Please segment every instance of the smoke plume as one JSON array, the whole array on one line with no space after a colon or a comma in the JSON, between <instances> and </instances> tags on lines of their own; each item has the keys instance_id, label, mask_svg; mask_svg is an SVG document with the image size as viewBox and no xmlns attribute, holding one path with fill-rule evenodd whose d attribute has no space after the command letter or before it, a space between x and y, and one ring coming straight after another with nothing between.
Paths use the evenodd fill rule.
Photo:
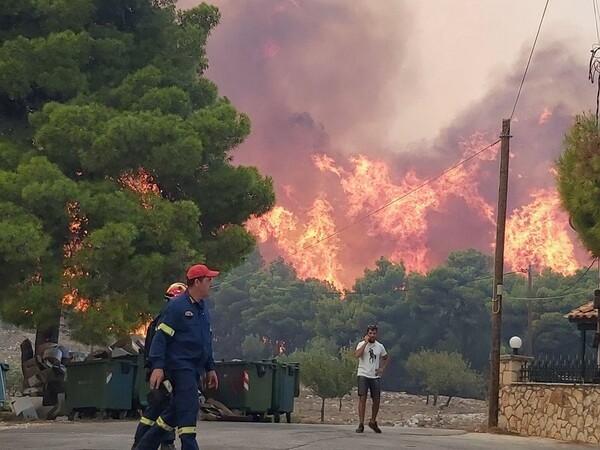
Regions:
<instances>
[{"instance_id":1,"label":"smoke plume","mask_svg":"<svg viewBox=\"0 0 600 450\"><path fill-rule=\"evenodd\" d=\"M529 50L517 55L510 69L494 75L493 86L483 98L457 114L451 126L442 129L431 123L430 133L419 142L398 147L389 139L398 109L409 110L418 100L419 70L413 62L411 11L404 2L370 2L287 0L215 0L223 19L209 40L210 69L206 73L235 105L252 119L252 134L235 153L235 163L255 165L275 180L278 208L271 214L247 225L260 239L262 252L268 257L279 255L292 262L301 276L327 279L339 287L348 286L381 255L405 263L410 270L425 271L443 261L451 251L473 247L489 253L493 252L498 184L498 145L433 182L419 188L424 182L498 139L502 120L510 116ZM512 124L506 261L514 269L532 264L570 274L586 262L587 254L577 242L557 201L553 165L562 148L562 139L577 113L591 107L593 89L584 82L587 62L573 57L571 51L557 41L538 46ZM179 7L190 7L198 1L179 1ZM418 124L407 122L402 127L412 127Z\"/></svg>"}]
</instances>

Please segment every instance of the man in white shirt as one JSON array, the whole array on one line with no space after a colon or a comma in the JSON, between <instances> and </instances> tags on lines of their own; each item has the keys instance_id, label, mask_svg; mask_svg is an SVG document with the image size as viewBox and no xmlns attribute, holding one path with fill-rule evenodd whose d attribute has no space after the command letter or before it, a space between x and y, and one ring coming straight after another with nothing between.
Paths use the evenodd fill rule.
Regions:
<instances>
[{"instance_id":1,"label":"man in white shirt","mask_svg":"<svg viewBox=\"0 0 600 450\"><path fill-rule=\"evenodd\" d=\"M377 325L369 325L367 329L367 333L361 342L357 344L355 355L359 359L357 374L359 402L359 425L355 432L360 433L364 433L364 421L366 406L367 394L370 390L372 401L372 414L368 425L376 433L381 433L381 429L378 426L376 420L379 409L381 392L380 379L385 370L389 361L388 354L384 346L376 340L378 331Z\"/></svg>"}]
</instances>

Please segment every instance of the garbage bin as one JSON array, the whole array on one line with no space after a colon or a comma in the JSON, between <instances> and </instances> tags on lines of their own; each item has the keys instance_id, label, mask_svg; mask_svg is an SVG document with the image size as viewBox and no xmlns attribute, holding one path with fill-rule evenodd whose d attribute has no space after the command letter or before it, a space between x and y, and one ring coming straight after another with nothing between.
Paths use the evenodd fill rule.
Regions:
<instances>
[{"instance_id":1,"label":"garbage bin","mask_svg":"<svg viewBox=\"0 0 600 450\"><path fill-rule=\"evenodd\" d=\"M229 362L217 362L215 369L219 378L219 389L206 392L207 397L212 398L222 403L230 409L236 409L253 416L255 420L263 419L266 412L272 408L273 382L276 364L269 362L258 362L233 361Z\"/></svg>"},{"instance_id":2,"label":"garbage bin","mask_svg":"<svg viewBox=\"0 0 600 450\"><path fill-rule=\"evenodd\" d=\"M6 392L6 373L9 369L9 365L6 363L0 363L0 405L8 399Z\"/></svg>"},{"instance_id":3,"label":"garbage bin","mask_svg":"<svg viewBox=\"0 0 600 450\"><path fill-rule=\"evenodd\" d=\"M123 359L100 359L69 363L67 364L66 393L67 407L71 414L79 412L103 412L104 417L124 418L131 409L132 405L135 365L134 361Z\"/></svg>"},{"instance_id":4,"label":"garbage bin","mask_svg":"<svg viewBox=\"0 0 600 450\"><path fill-rule=\"evenodd\" d=\"M268 413L273 415L274 422L279 423L281 414L285 413L287 422L291 424L291 414L294 409L294 397L299 397L299 363L289 362L283 363L272 360L276 365L276 369L274 373L273 384L272 403Z\"/></svg>"}]
</instances>

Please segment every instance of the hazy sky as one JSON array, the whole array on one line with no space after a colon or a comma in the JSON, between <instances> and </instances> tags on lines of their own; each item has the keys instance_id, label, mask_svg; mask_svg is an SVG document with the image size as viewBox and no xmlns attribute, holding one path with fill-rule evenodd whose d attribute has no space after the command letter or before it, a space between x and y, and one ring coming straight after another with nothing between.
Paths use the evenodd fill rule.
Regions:
<instances>
[{"instance_id":1,"label":"hazy sky","mask_svg":"<svg viewBox=\"0 0 600 450\"><path fill-rule=\"evenodd\" d=\"M398 125L395 129L393 138L402 141L427 137L427 128L418 124L445 125L455 116L456 112L481 97L494 86L499 75L510 70L518 63L518 71L523 72L546 0L421 0L408 3L415 14L415 30L410 47L420 78L418 93L419 101L413 102L411 112L398 108ZM592 0L550 0L538 42L538 49L554 41L566 42L576 57L587 64L592 44L597 42ZM408 117L409 113L414 127L406 128L401 125ZM586 73L581 73L582 84L586 82ZM526 96L528 91L526 84L521 95ZM595 107L594 101L590 99L589 109ZM534 56L531 65L537 64ZM514 86L515 95L519 86ZM590 85L590 94L595 91Z\"/></svg>"},{"instance_id":2,"label":"hazy sky","mask_svg":"<svg viewBox=\"0 0 600 450\"><path fill-rule=\"evenodd\" d=\"M522 73L546 0L381 0L352 4L353 0L250 0L267 14L279 8L315 10L315 15L326 5L343 4L345 9L353 9L368 22L369 32L385 43L389 58L387 70L385 106L381 110L394 117L379 128L373 124L380 146L393 151L401 151L408 142L433 138L436 131L446 127L460 111L489 92L500 77L511 71ZM537 48L558 41L569 46L573 54L586 65L592 44L597 41L592 0L550 0ZM329 124L327 114L321 115L308 104L303 105L304 91L295 98L290 88L286 95L292 97L297 109L305 108L318 121L331 131L338 144L351 152L361 150L354 136L337 130ZM213 32L213 40L218 40L230 22L248 0L212 0L222 11L222 25ZM337 24L334 17L323 18L333 37L340 36L353 30L342 30L343 18ZM179 0L179 6L186 7L198 4L200 0ZM209 56L214 64L218 62L209 42ZM223 94L228 95L226 83L221 83ZM410 82L410 93L400 88ZM581 73L582 83L586 83L586 73ZM589 85L590 95L594 94L594 87ZM589 110L595 106L590 99ZM328 60L327 64L335 65L335 61ZM375 119L381 124L381 114ZM322 41L323 46L334 45ZM527 85L522 94L527 95ZM513 87L515 94L518 86Z\"/></svg>"}]
</instances>

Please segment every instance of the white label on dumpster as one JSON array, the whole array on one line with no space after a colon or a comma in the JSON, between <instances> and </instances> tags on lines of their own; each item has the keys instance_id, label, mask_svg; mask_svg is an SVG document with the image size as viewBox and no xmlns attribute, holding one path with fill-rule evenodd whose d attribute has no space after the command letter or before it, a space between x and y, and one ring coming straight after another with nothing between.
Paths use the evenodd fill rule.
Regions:
<instances>
[{"instance_id":1,"label":"white label on dumpster","mask_svg":"<svg viewBox=\"0 0 600 450\"><path fill-rule=\"evenodd\" d=\"M106 384L108 384L112 378L112 372L108 373L108 374L106 378Z\"/></svg>"}]
</instances>

